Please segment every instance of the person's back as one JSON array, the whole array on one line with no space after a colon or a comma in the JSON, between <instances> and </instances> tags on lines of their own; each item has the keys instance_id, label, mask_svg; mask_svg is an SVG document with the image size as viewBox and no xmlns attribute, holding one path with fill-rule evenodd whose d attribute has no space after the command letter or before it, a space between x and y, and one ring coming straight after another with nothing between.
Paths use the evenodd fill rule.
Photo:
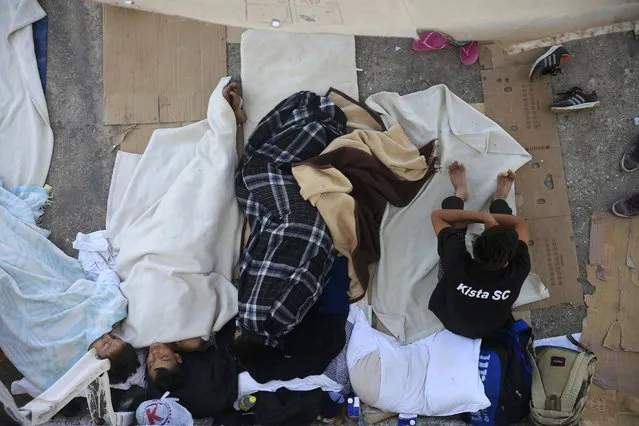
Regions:
<instances>
[{"instance_id":1,"label":"person's back","mask_svg":"<svg viewBox=\"0 0 639 426\"><path fill-rule=\"evenodd\" d=\"M447 198L442 204L443 209L433 212L432 218L434 229L438 236L438 252L441 260L440 269L440 280L430 299L429 308L440 320L446 328L454 333L471 338L485 337L508 323L512 318L511 309L530 270L530 259L526 242L528 235L525 220L512 214L505 200L514 180L513 172L498 175L498 188L489 213L463 211L463 198L467 197L465 185L465 169L456 162L450 167L451 179L456 190L456 196ZM474 259L465 248L466 226L470 223L485 223L486 229L473 243Z\"/></svg>"}]
</instances>

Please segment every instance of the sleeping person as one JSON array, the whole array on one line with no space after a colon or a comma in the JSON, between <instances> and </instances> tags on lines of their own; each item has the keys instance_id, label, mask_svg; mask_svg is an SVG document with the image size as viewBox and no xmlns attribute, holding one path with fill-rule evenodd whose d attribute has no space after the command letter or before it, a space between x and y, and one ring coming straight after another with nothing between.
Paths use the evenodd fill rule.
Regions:
<instances>
[{"instance_id":1,"label":"sleeping person","mask_svg":"<svg viewBox=\"0 0 639 426\"><path fill-rule=\"evenodd\" d=\"M41 187L23 187L13 192L0 187L0 307L0 347L12 364L40 391L44 391L59 379L89 350L93 349L99 358L111 360L110 378L112 383L123 382L137 367L138 362L134 349L112 334L113 328L127 316L127 302L119 289L119 280L113 271L105 271L96 282L88 280L78 261L66 255L47 238L49 232L37 226L37 220L49 194Z\"/></svg>"},{"instance_id":2,"label":"sleeping person","mask_svg":"<svg viewBox=\"0 0 639 426\"><path fill-rule=\"evenodd\" d=\"M154 343L149 348L146 363L148 388L147 393L147 400L161 397L165 391L170 391L170 396L179 399L180 403L196 418L213 417L226 410L231 408L238 395L238 369L235 357L231 352L230 344L235 328L234 318L215 335L215 341L194 351L185 351L183 347L173 344Z\"/></svg>"},{"instance_id":3,"label":"sleeping person","mask_svg":"<svg viewBox=\"0 0 639 426\"><path fill-rule=\"evenodd\" d=\"M237 289L231 281L239 259L242 218L232 187L234 174L238 160L236 135L246 118L241 108L240 86L224 77L211 95L206 119L190 125L173 129L160 129L154 133L117 205L111 213L108 229L113 248L119 252L115 267L122 280L121 289L129 304L128 314L121 326L122 338L138 349L158 342L182 345L191 350L196 349L236 315L238 307Z\"/></svg>"}]
</instances>

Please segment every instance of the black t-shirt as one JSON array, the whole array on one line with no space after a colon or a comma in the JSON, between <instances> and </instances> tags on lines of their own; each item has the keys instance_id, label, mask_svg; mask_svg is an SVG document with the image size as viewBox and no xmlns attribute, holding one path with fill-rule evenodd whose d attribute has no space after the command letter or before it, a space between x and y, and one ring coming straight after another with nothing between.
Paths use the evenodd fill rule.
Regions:
<instances>
[{"instance_id":1,"label":"black t-shirt","mask_svg":"<svg viewBox=\"0 0 639 426\"><path fill-rule=\"evenodd\" d=\"M466 249L465 240L465 230L456 230L450 226L440 231L438 238L438 252L443 270L443 275L432 295L428 307L440 320L447 329L456 334L472 338L483 337L504 326L511 319L511 307L519 295L522 286L531 268L527 244L520 240L514 259L503 269L496 271L485 270L473 259Z\"/></svg>"}]
</instances>

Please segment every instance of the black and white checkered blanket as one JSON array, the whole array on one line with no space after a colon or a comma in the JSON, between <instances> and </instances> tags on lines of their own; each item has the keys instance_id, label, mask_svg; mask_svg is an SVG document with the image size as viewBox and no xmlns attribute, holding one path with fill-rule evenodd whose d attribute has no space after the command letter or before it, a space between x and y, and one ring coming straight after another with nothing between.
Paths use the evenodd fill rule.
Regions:
<instances>
[{"instance_id":1,"label":"black and white checkered blanket","mask_svg":"<svg viewBox=\"0 0 639 426\"><path fill-rule=\"evenodd\" d=\"M269 346L276 346L278 337L291 331L320 296L327 281L336 252L328 229L317 209L301 197L299 187L291 173L291 164L319 155L332 140L346 133L346 118L343 112L327 98L308 92L299 92L282 101L262 120L249 140L236 174L235 189L240 207L247 217L251 233L240 263L238 287L239 295L239 313L238 324L242 333L250 334Z\"/></svg>"}]
</instances>

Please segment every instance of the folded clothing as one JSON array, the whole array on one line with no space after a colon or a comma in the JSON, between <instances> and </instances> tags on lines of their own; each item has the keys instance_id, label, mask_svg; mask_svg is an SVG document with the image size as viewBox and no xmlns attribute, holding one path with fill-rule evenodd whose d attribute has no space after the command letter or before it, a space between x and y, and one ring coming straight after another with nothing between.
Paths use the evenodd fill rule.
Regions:
<instances>
[{"instance_id":1,"label":"folded clothing","mask_svg":"<svg viewBox=\"0 0 639 426\"><path fill-rule=\"evenodd\" d=\"M473 412L487 407L491 404L486 397L478 369L481 340L461 337L445 330L410 344L402 346L392 337L375 330L368 324L363 312L356 307L352 306L357 312L353 333L347 351L347 359L352 386L361 401L386 411L400 413L409 413L430 416L444 416L467 412Z\"/></svg>"},{"instance_id":2,"label":"folded clothing","mask_svg":"<svg viewBox=\"0 0 639 426\"><path fill-rule=\"evenodd\" d=\"M280 337L290 332L301 320L320 295L325 284L336 252L326 225L316 208L302 198L297 184L291 173L291 164L305 160L317 155L335 138L346 132L346 118L343 112L327 98L308 92L299 92L282 101L260 123L250 138L236 173L235 190L240 207L246 216L251 232L240 264L238 282L239 313L238 326L241 335L250 335L251 340L275 347Z\"/></svg>"}]
</instances>

